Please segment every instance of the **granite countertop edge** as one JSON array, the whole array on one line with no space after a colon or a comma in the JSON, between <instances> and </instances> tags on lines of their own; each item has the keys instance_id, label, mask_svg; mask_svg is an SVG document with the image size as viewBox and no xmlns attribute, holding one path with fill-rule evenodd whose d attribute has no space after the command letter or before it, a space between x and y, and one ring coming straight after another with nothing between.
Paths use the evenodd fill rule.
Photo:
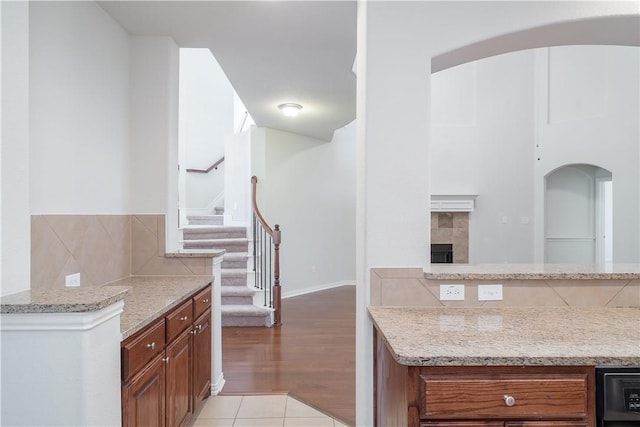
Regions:
<instances>
[{"instance_id":1,"label":"granite countertop edge","mask_svg":"<svg viewBox=\"0 0 640 427\"><path fill-rule=\"evenodd\" d=\"M33 314L44 313L49 314L82 313L96 312L125 299L129 292L129 287L116 286L111 288L108 293L103 290L96 292L90 292L102 287L94 289L88 287L82 288L48 289L34 289L3 297L0 309L0 314ZM41 299L46 298L47 302L33 302L31 298ZM21 297L26 300L20 301ZM56 297L60 301L55 301Z\"/></svg>"},{"instance_id":2,"label":"granite countertop edge","mask_svg":"<svg viewBox=\"0 0 640 427\"><path fill-rule=\"evenodd\" d=\"M382 325L378 321L375 311L381 309L395 310L399 313L405 309L418 309L428 311L435 310L444 314L448 313L445 308L435 307L387 307L369 306L368 311L374 327L379 331L378 335L395 361L399 364L407 366L549 366L640 366L640 350L632 355L626 354L622 355L613 353L609 354L592 354L572 355L570 344L566 354L558 354L527 356L521 354L501 356L492 355L488 352L471 355L466 354L462 355L456 354L454 350L449 354L436 354L428 355L429 351L420 349L426 348L430 345L437 347L441 344L448 345L448 339L444 337L445 343L429 341L429 345L421 342L412 343L407 350L407 339L402 332ZM415 327L424 327L424 325L406 325L402 328L408 336ZM389 341L399 342L400 352ZM476 312L483 309L471 308L468 310ZM456 313L463 312L465 308L456 309ZM630 308L635 312L639 308ZM384 323L389 319L381 319ZM494 307L493 311L500 311ZM521 310L527 308L517 308Z\"/></svg>"},{"instance_id":3,"label":"granite countertop edge","mask_svg":"<svg viewBox=\"0 0 640 427\"><path fill-rule=\"evenodd\" d=\"M640 273L599 273L595 272L575 273L568 273L550 272L544 273L528 272L506 272L502 273L490 272L452 272L448 273L444 272L424 272L425 279L430 280L631 280L640 279Z\"/></svg>"}]
</instances>

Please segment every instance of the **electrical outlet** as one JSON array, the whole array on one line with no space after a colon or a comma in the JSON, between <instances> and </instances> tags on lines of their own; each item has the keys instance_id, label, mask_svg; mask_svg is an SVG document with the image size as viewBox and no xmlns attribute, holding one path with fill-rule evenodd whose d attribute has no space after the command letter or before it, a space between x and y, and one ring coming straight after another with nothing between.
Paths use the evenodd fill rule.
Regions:
<instances>
[{"instance_id":1,"label":"electrical outlet","mask_svg":"<svg viewBox=\"0 0 640 427\"><path fill-rule=\"evenodd\" d=\"M453 300L462 301L465 299L465 288L463 284L440 284L440 301L449 301Z\"/></svg>"},{"instance_id":2,"label":"electrical outlet","mask_svg":"<svg viewBox=\"0 0 640 427\"><path fill-rule=\"evenodd\" d=\"M499 301L503 300L503 284L479 284L478 287L478 301Z\"/></svg>"},{"instance_id":3,"label":"electrical outlet","mask_svg":"<svg viewBox=\"0 0 640 427\"><path fill-rule=\"evenodd\" d=\"M81 283L80 274L81 273L74 273L76 274L66 275L65 278L65 286L68 287L79 287Z\"/></svg>"}]
</instances>

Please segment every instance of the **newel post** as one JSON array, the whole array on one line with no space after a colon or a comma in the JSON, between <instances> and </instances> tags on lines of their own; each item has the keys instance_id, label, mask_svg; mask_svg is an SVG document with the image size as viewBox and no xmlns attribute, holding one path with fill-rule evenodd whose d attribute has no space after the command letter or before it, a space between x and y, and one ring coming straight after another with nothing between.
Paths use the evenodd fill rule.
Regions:
<instances>
[{"instance_id":1,"label":"newel post","mask_svg":"<svg viewBox=\"0 0 640 427\"><path fill-rule=\"evenodd\" d=\"M282 326L281 297L280 275L279 254L279 249L281 241L281 235L280 226L276 223L272 237L274 245L274 281L273 294L274 316L274 326Z\"/></svg>"}]
</instances>

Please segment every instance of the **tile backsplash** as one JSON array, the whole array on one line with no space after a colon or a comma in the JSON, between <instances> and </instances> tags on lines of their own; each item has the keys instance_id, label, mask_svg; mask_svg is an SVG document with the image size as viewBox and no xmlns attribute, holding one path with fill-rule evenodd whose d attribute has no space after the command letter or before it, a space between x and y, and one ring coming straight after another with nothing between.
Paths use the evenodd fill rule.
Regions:
<instances>
[{"instance_id":1,"label":"tile backsplash","mask_svg":"<svg viewBox=\"0 0 640 427\"><path fill-rule=\"evenodd\" d=\"M496 281L462 280L451 281L443 280L426 280L421 268L373 268L371 272L371 305L380 306L441 306L474 307L511 306L581 306L604 307L640 307L640 280L510 280L500 281L503 285L503 301L477 301L477 286L481 284L496 283ZM465 284L466 301L439 301L439 285L448 283Z\"/></svg>"},{"instance_id":2,"label":"tile backsplash","mask_svg":"<svg viewBox=\"0 0 640 427\"><path fill-rule=\"evenodd\" d=\"M133 275L203 275L212 274L212 258L165 258L165 215L31 215L31 288L59 288L65 286L65 276L79 272L81 276L81 286L97 286Z\"/></svg>"}]
</instances>

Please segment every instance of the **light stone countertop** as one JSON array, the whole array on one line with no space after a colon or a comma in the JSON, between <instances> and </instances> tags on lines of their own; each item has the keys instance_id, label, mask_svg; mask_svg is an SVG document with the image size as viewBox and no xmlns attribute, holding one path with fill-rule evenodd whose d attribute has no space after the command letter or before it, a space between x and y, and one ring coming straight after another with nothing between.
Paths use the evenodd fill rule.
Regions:
<instances>
[{"instance_id":1,"label":"light stone countertop","mask_svg":"<svg viewBox=\"0 0 640 427\"><path fill-rule=\"evenodd\" d=\"M6 296L0 297L0 313L7 314L30 313L82 313L98 311L124 299L130 288L119 286L112 287L76 287L49 289L33 289Z\"/></svg>"},{"instance_id":2,"label":"light stone countertop","mask_svg":"<svg viewBox=\"0 0 640 427\"><path fill-rule=\"evenodd\" d=\"M175 252L167 252L164 256L168 258L214 258L219 256L223 256L227 251L224 249L182 249Z\"/></svg>"},{"instance_id":3,"label":"light stone countertop","mask_svg":"<svg viewBox=\"0 0 640 427\"><path fill-rule=\"evenodd\" d=\"M125 304L120 320L120 327L123 340L137 332L156 318L163 315L187 299L189 295L207 286L213 280L211 276L132 276L103 286L104 288L115 287L127 287L128 292L124 300Z\"/></svg>"},{"instance_id":4,"label":"light stone countertop","mask_svg":"<svg viewBox=\"0 0 640 427\"><path fill-rule=\"evenodd\" d=\"M640 308L546 307L472 308L418 307L369 307L370 316L394 358L399 364L411 366L486 366L511 365L554 366L579 365L588 366L607 365L640 366Z\"/></svg>"},{"instance_id":5,"label":"light stone countertop","mask_svg":"<svg viewBox=\"0 0 640 427\"><path fill-rule=\"evenodd\" d=\"M629 280L640 279L640 264L628 264L615 263L602 265L590 264L581 265L575 264L432 264L424 270L424 277L429 280Z\"/></svg>"}]
</instances>

